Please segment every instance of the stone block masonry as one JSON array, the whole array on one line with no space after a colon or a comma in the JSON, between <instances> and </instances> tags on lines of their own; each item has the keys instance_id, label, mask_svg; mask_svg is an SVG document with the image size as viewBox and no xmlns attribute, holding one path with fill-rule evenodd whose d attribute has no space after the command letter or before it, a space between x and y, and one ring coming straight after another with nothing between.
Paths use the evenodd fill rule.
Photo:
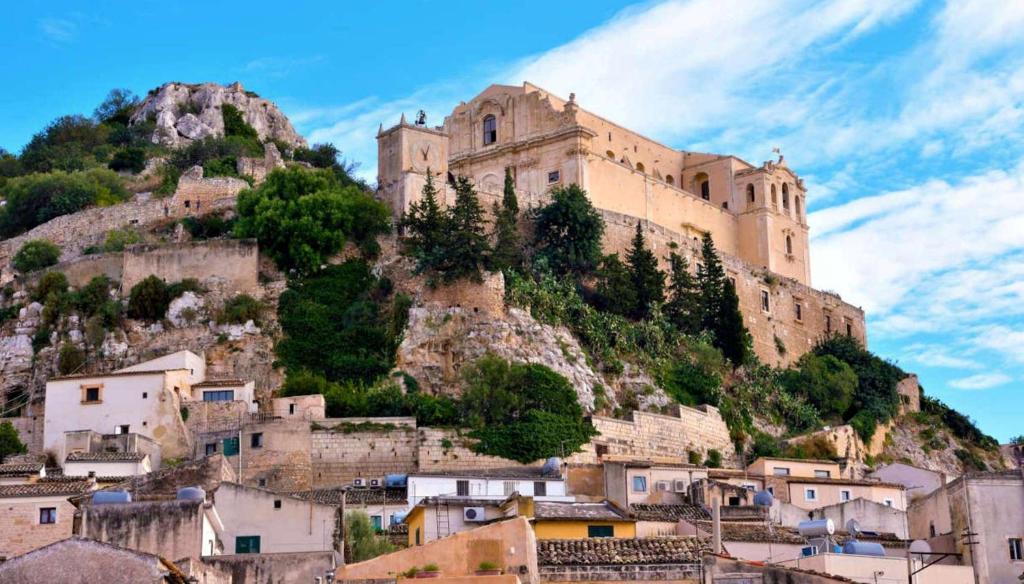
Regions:
<instances>
[{"instance_id":1,"label":"stone block masonry","mask_svg":"<svg viewBox=\"0 0 1024 584\"><path fill-rule=\"evenodd\" d=\"M174 282L187 278L195 278L201 281L215 280L223 284L224 289L240 293L254 293L258 287L258 246L255 240L236 240L227 239L203 241L165 246L139 245L132 246L125 252L122 282L122 289L128 290L144 278L154 275L168 282Z\"/></svg>"}]
</instances>

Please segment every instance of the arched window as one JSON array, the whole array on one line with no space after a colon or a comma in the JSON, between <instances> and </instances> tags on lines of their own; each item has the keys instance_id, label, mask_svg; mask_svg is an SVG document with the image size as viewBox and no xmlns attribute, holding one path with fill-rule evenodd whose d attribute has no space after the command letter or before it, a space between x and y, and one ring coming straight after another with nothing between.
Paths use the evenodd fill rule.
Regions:
<instances>
[{"instance_id":1,"label":"arched window","mask_svg":"<svg viewBox=\"0 0 1024 584\"><path fill-rule=\"evenodd\" d=\"M789 195L788 183L783 183L782 188L782 202L784 210L789 210L790 206Z\"/></svg>"},{"instance_id":2,"label":"arched window","mask_svg":"<svg viewBox=\"0 0 1024 584\"><path fill-rule=\"evenodd\" d=\"M646 172L645 171L645 167L642 162L638 162L636 165L636 170L642 173Z\"/></svg>"},{"instance_id":3,"label":"arched window","mask_svg":"<svg viewBox=\"0 0 1024 584\"><path fill-rule=\"evenodd\" d=\"M793 249L792 236L788 235L786 237L786 253L790 255L794 254L793 253Z\"/></svg>"},{"instance_id":4,"label":"arched window","mask_svg":"<svg viewBox=\"0 0 1024 584\"><path fill-rule=\"evenodd\" d=\"M710 183L708 174L701 172L696 175L693 180L694 182L694 192L699 193L702 199L710 201Z\"/></svg>"},{"instance_id":5,"label":"arched window","mask_svg":"<svg viewBox=\"0 0 1024 584\"><path fill-rule=\"evenodd\" d=\"M495 143L497 140L497 123L494 115L486 115L483 120L483 145L489 145Z\"/></svg>"},{"instance_id":6,"label":"arched window","mask_svg":"<svg viewBox=\"0 0 1024 584\"><path fill-rule=\"evenodd\" d=\"M752 204L755 203L755 188L753 184L748 184L746 188L748 203Z\"/></svg>"},{"instance_id":7,"label":"arched window","mask_svg":"<svg viewBox=\"0 0 1024 584\"><path fill-rule=\"evenodd\" d=\"M773 207L778 208L777 191L776 187L773 183L771 186L771 200Z\"/></svg>"},{"instance_id":8,"label":"arched window","mask_svg":"<svg viewBox=\"0 0 1024 584\"><path fill-rule=\"evenodd\" d=\"M672 175L667 175L666 178L666 182L671 185L674 185L674 179Z\"/></svg>"}]
</instances>

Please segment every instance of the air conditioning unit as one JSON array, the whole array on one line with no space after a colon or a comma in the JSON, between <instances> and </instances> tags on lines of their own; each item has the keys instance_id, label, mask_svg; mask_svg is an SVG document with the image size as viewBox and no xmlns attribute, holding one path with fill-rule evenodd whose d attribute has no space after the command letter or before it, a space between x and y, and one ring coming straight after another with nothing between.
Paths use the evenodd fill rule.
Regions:
<instances>
[{"instance_id":1,"label":"air conditioning unit","mask_svg":"<svg viewBox=\"0 0 1024 584\"><path fill-rule=\"evenodd\" d=\"M365 487L366 485L366 479L362 478L355 478L353 481L353 486L356 487Z\"/></svg>"},{"instance_id":2,"label":"air conditioning unit","mask_svg":"<svg viewBox=\"0 0 1024 584\"><path fill-rule=\"evenodd\" d=\"M463 510L463 516L464 522L480 522L485 521L485 511L484 507L465 507Z\"/></svg>"},{"instance_id":3,"label":"air conditioning unit","mask_svg":"<svg viewBox=\"0 0 1024 584\"><path fill-rule=\"evenodd\" d=\"M670 489L670 485L669 481L658 481L656 484L656 490L661 491L668 492Z\"/></svg>"},{"instance_id":4,"label":"air conditioning unit","mask_svg":"<svg viewBox=\"0 0 1024 584\"><path fill-rule=\"evenodd\" d=\"M378 478L374 478L369 480L369 486L372 487L378 487L382 486L383 482L383 480Z\"/></svg>"},{"instance_id":5,"label":"air conditioning unit","mask_svg":"<svg viewBox=\"0 0 1024 584\"><path fill-rule=\"evenodd\" d=\"M688 483L684 480L675 480L673 486L674 492L679 493L683 493L687 491Z\"/></svg>"},{"instance_id":6,"label":"air conditioning unit","mask_svg":"<svg viewBox=\"0 0 1024 584\"><path fill-rule=\"evenodd\" d=\"M801 557L808 557L813 556L818 554L818 546L808 546L801 548Z\"/></svg>"}]
</instances>

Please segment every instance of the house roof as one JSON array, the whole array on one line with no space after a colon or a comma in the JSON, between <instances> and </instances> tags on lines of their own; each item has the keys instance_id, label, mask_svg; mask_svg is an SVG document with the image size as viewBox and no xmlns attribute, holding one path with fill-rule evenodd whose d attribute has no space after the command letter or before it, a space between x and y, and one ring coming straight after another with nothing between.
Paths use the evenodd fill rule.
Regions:
<instances>
[{"instance_id":1,"label":"house roof","mask_svg":"<svg viewBox=\"0 0 1024 584\"><path fill-rule=\"evenodd\" d=\"M859 541L864 541L877 542L885 547L898 548L907 548L908 542L898 537L895 533L887 532L862 532L855 538L845 531L837 531L835 537L837 542L841 545L850 540L855 539Z\"/></svg>"},{"instance_id":2,"label":"house roof","mask_svg":"<svg viewBox=\"0 0 1024 584\"><path fill-rule=\"evenodd\" d=\"M804 538L791 529L774 525L769 527L760 522L722 522L721 525L722 541L779 543L803 545L807 543ZM702 532L711 535L713 527L711 521L700 521L693 524Z\"/></svg>"},{"instance_id":3,"label":"house roof","mask_svg":"<svg viewBox=\"0 0 1024 584\"><path fill-rule=\"evenodd\" d=\"M193 388L220 387L228 387L243 386L247 384L248 382L244 380L235 378L236 379L228 379L208 380L190 385Z\"/></svg>"},{"instance_id":4,"label":"house roof","mask_svg":"<svg viewBox=\"0 0 1024 584\"><path fill-rule=\"evenodd\" d=\"M806 463L817 464L838 465L837 461L821 459L802 459L796 458L774 457L757 457L748 467L758 463L760 461L778 461L783 462Z\"/></svg>"},{"instance_id":5,"label":"house roof","mask_svg":"<svg viewBox=\"0 0 1024 584\"><path fill-rule=\"evenodd\" d=\"M630 511L638 521L652 521L675 522L681 520L695 521L710 520L710 515L702 506L694 504L631 504Z\"/></svg>"},{"instance_id":6,"label":"house roof","mask_svg":"<svg viewBox=\"0 0 1024 584\"><path fill-rule=\"evenodd\" d=\"M40 482L17 485L0 485L0 498L43 496L68 496L79 495L88 492L93 485L90 481L83 480L73 482Z\"/></svg>"},{"instance_id":7,"label":"house roof","mask_svg":"<svg viewBox=\"0 0 1024 584\"><path fill-rule=\"evenodd\" d=\"M408 478L421 477L439 477L485 479L513 479L517 478L528 479L563 480L560 475L546 475L542 467L531 467L516 466L474 470L466 470L410 473Z\"/></svg>"},{"instance_id":8,"label":"house roof","mask_svg":"<svg viewBox=\"0 0 1024 584\"><path fill-rule=\"evenodd\" d=\"M830 484L839 485L866 486L887 487L905 490L905 486L901 484L867 479L831 478L812 477L784 476L774 478L783 479L788 483L797 484Z\"/></svg>"},{"instance_id":9,"label":"house roof","mask_svg":"<svg viewBox=\"0 0 1024 584\"><path fill-rule=\"evenodd\" d=\"M28 476L38 474L45 464L40 462L38 463L10 463L0 464L0 476L14 477L21 476Z\"/></svg>"},{"instance_id":10,"label":"house roof","mask_svg":"<svg viewBox=\"0 0 1024 584\"><path fill-rule=\"evenodd\" d=\"M625 521L630 520L630 515L610 503L606 501L598 503L564 502L534 502L534 519L539 520L578 520Z\"/></svg>"},{"instance_id":11,"label":"house roof","mask_svg":"<svg viewBox=\"0 0 1024 584\"><path fill-rule=\"evenodd\" d=\"M19 556L12 558L0 565L0 579L3 572L17 570L21 565L26 563L32 566L34 562L45 570L56 572L63 572L90 549L104 549L111 550L122 557L116 558L118 562L137 561L154 563L159 566L164 582L168 584L188 584L187 576L172 562L160 556L121 547L91 539L73 536L35 549ZM43 575L39 581L50 581L50 575Z\"/></svg>"},{"instance_id":12,"label":"house roof","mask_svg":"<svg viewBox=\"0 0 1024 584\"><path fill-rule=\"evenodd\" d=\"M699 563L703 555L712 551L710 538L673 536L668 537L620 539L616 538L597 538L562 540L538 540L537 545L538 564L542 566L633 565L680 564Z\"/></svg>"},{"instance_id":13,"label":"house roof","mask_svg":"<svg viewBox=\"0 0 1024 584\"><path fill-rule=\"evenodd\" d=\"M346 506L363 505L404 504L407 500L407 488L361 488L339 487L326 489L317 489L292 493L297 497L322 503L334 505L340 505L342 501L342 495L347 492L345 496L345 502Z\"/></svg>"},{"instance_id":14,"label":"house roof","mask_svg":"<svg viewBox=\"0 0 1024 584\"><path fill-rule=\"evenodd\" d=\"M78 379L97 379L109 377L135 376L162 375L169 372L182 371L190 371L185 368L168 368L170 369L154 370L128 371L119 371L103 373L88 373L51 377L48 382Z\"/></svg>"},{"instance_id":15,"label":"house roof","mask_svg":"<svg viewBox=\"0 0 1024 584\"><path fill-rule=\"evenodd\" d=\"M67 455L65 462L138 462L143 460L147 456L141 453L121 452L74 452Z\"/></svg>"}]
</instances>

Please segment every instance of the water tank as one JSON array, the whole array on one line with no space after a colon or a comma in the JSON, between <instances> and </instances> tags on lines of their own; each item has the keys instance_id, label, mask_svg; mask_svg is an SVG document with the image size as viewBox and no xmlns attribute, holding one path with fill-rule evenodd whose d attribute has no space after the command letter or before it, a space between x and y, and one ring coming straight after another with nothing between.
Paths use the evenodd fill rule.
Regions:
<instances>
[{"instance_id":1,"label":"water tank","mask_svg":"<svg viewBox=\"0 0 1024 584\"><path fill-rule=\"evenodd\" d=\"M754 496L754 505L761 507L771 507L773 503L774 499L773 495L769 492L765 490L757 492Z\"/></svg>"},{"instance_id":2,"label":"water tank","mask_svg":"<svg viewBox=\"0 0 1024 584\"><path fill-rule=\"evenodd\" d=\"M398 525L402 523L405 519L409 512L400 512L398 513L394 513L391 518L391 525Z\"/></svg>"},{"instance_id":3,"label":"water tank","mask_svg":"<svg viewBox=\"0 0 1024 584\"><path fill-rule=\"evenodd\" d=\"M114 490L112 491L98 491L93 494L91 500L93 505L106 504L117 504L132 503L132 497L129 491L122 490Z\"/></svg>"},{"instance_id":4,"label":"water tank","mask_svg":"<svg viewBox=\"0 0 1024 584\"><path fill-rule=\"evenodd\" d=\"M843 545L843 554L851 554L873 556L885 556L885 552L883 546L876 542L867 542L854 540L850 540Z\"/></svg>"},{"instance_id":5,"label":"water tank","mask_svg":"<svg viewBox=\"0 0 1024 584\"><path fill-rule=\"evenodd\" d=\"M182 501L205 501L206 497L205 490L198 486L193 486L189 487L185 487L178 490L176 495L176 499Z\"/></svg>"},{"instance_id":6,"label":"water tank","mask_svg":"<svg viewBox=\"0 0 1024 584\"><path fill-rule=\"evenodd\" d=\"M830 519L823 519L819 520L814 520L799 522L798 529L799 534L805 537L816 537L829 536L835 534L835 527L834 522Z\"/></svg>"},{"instance_id":7,"label":"water tank","mask_svg":"<svg viewBox=\"0 0 1024 584\"><path fill-rule=\"evenodd\" d=\"M562 463L561 459L557 457L552 457L547 459L542 468L543 474L548 476L560 474Z\"/></svg>"},{"instance_id":8,"label":"water tank","mask_svg":"<svg viewBox=\"0 0 1024 584\"><path fill-rule=\"evenodd\" d=\"M393 488L401 488L407 486L407 475L403 474L389 474L385 476L385 483L386 487Z\"/></svg>"}]
</instances>

